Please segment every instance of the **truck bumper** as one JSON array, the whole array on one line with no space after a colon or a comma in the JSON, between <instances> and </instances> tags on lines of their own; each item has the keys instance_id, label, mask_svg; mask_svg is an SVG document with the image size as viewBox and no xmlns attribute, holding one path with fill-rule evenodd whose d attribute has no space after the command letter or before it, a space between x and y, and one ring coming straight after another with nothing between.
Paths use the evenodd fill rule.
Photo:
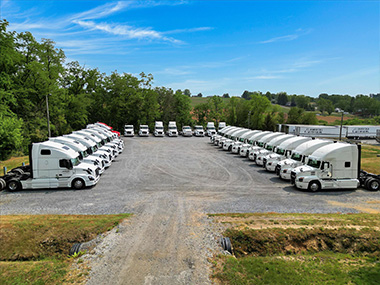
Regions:
<instances>
[{"instance_id":1,"label":"truck bumper","mask_svg":"<svg viewBox=\"0 0 380 285\"><path fill-rule=\"evenodd\" d=\"M285 180L289 180L291 179L291 175L290 172L286 171L288 172L285 173L281 171L280 174L281 179Z\"/></svg>"}]
</instances>

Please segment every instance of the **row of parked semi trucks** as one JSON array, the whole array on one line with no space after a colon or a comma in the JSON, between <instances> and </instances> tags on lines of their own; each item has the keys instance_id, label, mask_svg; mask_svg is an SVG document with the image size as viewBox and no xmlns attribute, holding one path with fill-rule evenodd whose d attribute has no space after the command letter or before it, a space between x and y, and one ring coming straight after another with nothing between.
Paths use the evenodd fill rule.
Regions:
<instances>
[{"instance_id":1,"label":"row of parked semi trucks","mask_svg":"<svg viewBox=\"0 0 380 285\"><path fill-rule=\"evenodd\" d=\"M316 192L322 189L356 189L361 186L369 190L376 191L380 189L380 176L361 170L361 145L335 141L328 139L316 139L309 137L298 136L276 132L253 130L238 127L228 126L219 131L218 133L210 138L211 143L233 153L247 158L268 171L273 172L282 179L289 181L297 188Z\"/></svg>"},{"instance_id":2,"label":"row of parked semi trucks","mask_svg":"<svg viewBox=\"0 0 380 285\"><path fill-rule=\"evenodd\" d=\"M29 146L29 165L17 167L0 177L0 190L7 188L8 191L17 191L23 189L67 188L80 189L87 187L96 185L100 179L100 175L111 165L113 160L124 150L124 144L116 132L112 132L112 128L100 122L86 126L87 128L63 136L51 138L47 141L38 143L34 143Z\"/></svg>"},{"instance_id":3,"label":"row of parked semi trucks","mask_svg":"<svg viewBox=\"0 0 380 285\"><path fill-rule=\"evenodd\" d=\"M178 131L177 126L175 121L170 121L166 131L166 135L170 137L177 137L178 135L187 136L196 136L200 137L209 136L215 135L217 131L214 122L208 122L205 130L202 125L195 125L194 130L189 126L186 125L182 127L182 131ZM162 121L156 121L153 133L154 136L159 137L163 137L165 134L164 126ZM141 137L148 137L150 133L148 125L140 125L139 128L138 135ZM134 137L135 133L133 125L125 125L124 130L124 137ZM226 122L219 122L218 129L220 130L226 126Z\"/></svg>"}]
</instances>

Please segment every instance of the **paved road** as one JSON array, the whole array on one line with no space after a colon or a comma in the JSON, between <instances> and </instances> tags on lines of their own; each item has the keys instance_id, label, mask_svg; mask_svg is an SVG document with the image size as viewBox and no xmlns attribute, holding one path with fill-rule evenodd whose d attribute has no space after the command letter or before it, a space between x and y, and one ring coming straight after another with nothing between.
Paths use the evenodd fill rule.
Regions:
<instances>
[{"instance_id":1,"label":"paved road","mask_svg":"<svg viewBox=\"0 0 380 285\"><path fill-rule=\"evenodd\" d=\"M55 190L23 191L12 193L3 191L0 195L0 214L91 214L134 213L133 217L120 227L120 231L109 234L95 250L96 254L87 256L92 269L89 284L210 284L208 258L219 249L216 240L220 232L205 213L237 212L305 212L318 213L341 212L380 212L380 193L363 190L313 193L299 191L249 161L224 151L210 144L208 138L153 138L136 138L125 139L125 150L102 176L100 182L93 188L82 190Z\"/></svg>"}]
</instances>

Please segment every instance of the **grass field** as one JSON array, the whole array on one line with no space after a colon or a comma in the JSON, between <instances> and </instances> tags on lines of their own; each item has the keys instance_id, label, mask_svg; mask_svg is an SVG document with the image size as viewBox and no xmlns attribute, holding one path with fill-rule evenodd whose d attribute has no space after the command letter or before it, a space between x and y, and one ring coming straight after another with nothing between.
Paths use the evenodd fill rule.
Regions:
<instances>
[{"instance_id":1,"label":"grass field","mask_svg":"<svg viewBox=\"0 0 380 285\"><path fill-rule=\"evenodd\" d=\"M377 284L380 279L380 243L379 239L380 221L380 214L279 214L275 213L265 214L231 214L211 215L217 223L221 223L228 228L223 235L231 239L233 247L234 256L218 256L213 260L214 270L213 276L216 283L227 284Z\"/></svg>"},{"instance_id":2,"label":"grass field","mask_svg":"<svg viewBox=\"0 0 380 285\"><path fill-rule=\"evenodd\" d=\"M70 267L75 261L78 265L83 261L79 258L68 257L71 246L75 243L88 241L96 237L97 235L108 231L117 225L124 219L130 216L127 214L120 214L118 215L20 215L0 216L1 221L0 226L0 284L52 284L73 283L84 278L87 273L85 268L76 272L69 272Z\"/></svg>"},{"instance_id":3,"label":"grass field","mask_svg":"<svg viewBox=\"0 0 380 285\"><path fill-rule=\"evenodd\" d=\"M6 167L7 167L7 171L8 171L16 167L21 166L23 162L27 165L28 163L29 165L29 157L27 156L23 156L21 157L13 157L5 161L0 161L0 176L3 175L3 168Z\"/></svg>"}]
</instances>

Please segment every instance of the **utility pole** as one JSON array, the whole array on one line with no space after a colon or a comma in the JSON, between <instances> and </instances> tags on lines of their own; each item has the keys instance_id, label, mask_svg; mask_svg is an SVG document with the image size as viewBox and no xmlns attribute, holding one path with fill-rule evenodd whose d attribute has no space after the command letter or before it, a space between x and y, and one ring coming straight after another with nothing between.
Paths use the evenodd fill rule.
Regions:
<instances>
[{"instance_id":1,"label":"utility pole","mask_svg":"<svg viewBox=\"0 0 380 285\"><path fill-rule=\"evenodd\" d=\"M48 96L52 95L51 94L47 94L46 97L47 114L47 121L48 131L48 135L49 139L51 137L50 124L49 109L48 100Z\"/></svg>"},{"instance_id":2,"label":"utility pole","mask_svg":"<svg viewBox=\"0 0 380 285\"><path fill-rule=\"evenodd\" d=\"M341 141L342 130L343 120L343 116L344 112L342 109L341 116L341 120L340 129L339 140Z\"/></svg>"}]
</instances>

